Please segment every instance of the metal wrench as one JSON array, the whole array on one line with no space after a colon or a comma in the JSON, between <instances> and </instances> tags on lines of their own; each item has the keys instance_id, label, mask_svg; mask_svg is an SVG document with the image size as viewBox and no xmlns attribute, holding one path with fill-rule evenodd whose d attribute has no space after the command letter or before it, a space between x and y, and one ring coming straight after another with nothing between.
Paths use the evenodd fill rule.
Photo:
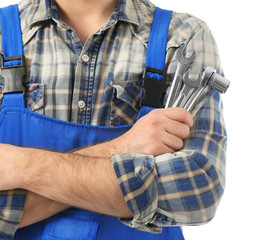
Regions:
<instances>
[{"instance_id":1,"label":"metal wrench","mask_svg":"<svg viewBox=\"0 0 275 240\"><path fill-rule=\"evenodd\" d=\"M177 107L184 108L185 104L187 103L189 99L200 86L201 84L201 80L199 76L199 78L195 80L191 80L189 77L189 70L187 70L183 78L183 82L184 84L181 91L180 92L178 97L174 102L173 107Z\"/></svg>"},{"instance_id":2,"label":"metal wrench","mask_svg":"<svg viewBox=\"0 0 275 240\"><path fill-rule=\"evenodd\" d=\"M179 63L178 64L174 79L173 80L169 95L165 107L180 107L190 111L190 110L195 102L206 87L210 87L216 90L221 93L225 93L229 86L230 82L219 74L216 74L215 70L209 67L206 67L196 80L191 80L189 77L190 65L194 62L196 55L194 51L191 56L192 57L186 58L184 53L185 49L183 45L177 52L176 57Z\"/></svg>"},{"instance_id":3,"label":"metal wrench","mask_svg":"<svg viewBox=\"0 0 275 240\"><path fill-rule=\"evenodd\" d=\"M165 108L172 107L178 95L179 95L181 91L183 95L188 93L190 89L187 89L187 87L185 84L185 89L183 93L181 90L184 81L183 79L189 71L188 70L194 61L196 57L196 53L194 51L192 54L189 58L185 57L185 47L183 44L178 50L176 54L176 59L177 59L179 63L177 66L176 72L174 78L172 82L171 88L169 93L165 107Z\"/></svg>"},{"instance_id":4,"label":"metal wrench","mask_svg":"<svg viewBox=\"0 0 275 240\"><path fill-rule=\"evenodd\" d=\"M200 77L201 79L201 83L197 90L193 92L193 93L188 100L182 107L188 111L190 111L195 102L199 97L205 88L209 87L219 92L220 93L225 93L230 85L230 81L218 74L217 74L215 70L209 67L206 67L202 73Z\"/></svg>"}]
</instances>

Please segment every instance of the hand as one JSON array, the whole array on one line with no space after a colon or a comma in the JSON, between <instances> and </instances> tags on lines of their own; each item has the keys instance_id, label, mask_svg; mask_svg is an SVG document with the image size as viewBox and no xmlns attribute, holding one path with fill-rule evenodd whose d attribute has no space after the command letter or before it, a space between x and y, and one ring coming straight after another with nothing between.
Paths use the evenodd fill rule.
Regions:
<instances>
[{"instance_id":1,"label":"hand","mask_svg":"<svg viewBox=\"0 0 275 240\"><path fill-rule=\"evenodd\" d=\"M112 141L111 140L112 144L115 144L117 152L122 153L136 153L147 154L157 156L166 153L172 153L179 150L183 147L183 139L189 136L190 128L193 124L193 119L191 114L185 110L180 108L168 108L166 109L156 109L152 111L137 121L135 125L127 132L123 135L116 139Z\"/></svg>"}]
</instances>

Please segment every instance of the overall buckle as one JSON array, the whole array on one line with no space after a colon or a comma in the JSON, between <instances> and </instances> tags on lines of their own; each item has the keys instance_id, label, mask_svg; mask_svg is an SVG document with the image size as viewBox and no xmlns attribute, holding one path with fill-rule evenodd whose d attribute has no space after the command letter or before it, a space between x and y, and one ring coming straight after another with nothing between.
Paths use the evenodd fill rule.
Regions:
<instances>
[{"instance_id":1,"label":"overall buckle","mask_svg":"<svg viewBox=\"0 0 275 240\"><path fill-rule=\"evenodd\" d=\"M3 91L3 94L10 93L14 93L25 92L25 88L23 84L24 80L26 76L26 68L25 59L24 55L14 56L8 57L4 57L1 54L0 59L0 67L1 67L0 71L0 75L3 79L3 80L5 87ZM6 62L13 61L16 60L21 60L21 64L16 65L12 66L4 66L5 61Z\"/></svg>"},{"instance_id":2,"label":"overall buckle","mask_svg":"<svg viewBox=\"0 0 275 240\"><path fill-rule=\"evenodd\" d=\"M149 67L145 67L144 73L143 76L143 85L142 83L143 91L143 97L142 97L140 105L147 106L151 106L156 108L160 108L163 107L163 97L165 93L166 88L165 83L165 72L162 70L157 69ZM153 78L154 74L156 74L163 79L160 80ZM151 73L151 77L148 76L148 73Z\"/></svg>"}]
</instances>

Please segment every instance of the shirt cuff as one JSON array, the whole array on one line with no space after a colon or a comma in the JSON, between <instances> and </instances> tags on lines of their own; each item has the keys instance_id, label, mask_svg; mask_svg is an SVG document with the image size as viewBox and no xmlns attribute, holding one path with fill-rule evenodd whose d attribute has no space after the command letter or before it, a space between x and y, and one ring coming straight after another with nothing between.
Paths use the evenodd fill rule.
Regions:
<instances>
[{"instance_id":1,"label":"shirt cuff","mask_svg":"<svg viewBox=\"0 0 275 240\"><path fill-rule=\"evenodd\" d=\"M0 192L0 239L13 239L15 233L18 228L19 224L21 221L22 216L24 207L25 200L25 196L26 190L17 189L16 190L4 191Z\"/></svg>"},{"instance_id":2,"label":"shirt cuff","mask_svg":"<svg viewBox=\"0 0 275 240\"><path fill-rule=\"evenodd\" d=\"M113 154L111 157L112 161L119 183L122 192L125 200L134 217L133 219L120 219L124 224L142 231L145 231L155 233L161 233L161 227L152 224L152 220L157 209L158 201L158 179L157 172L155 166L154 157L150 155L134 154L125 153L127 154Z\"/></svg>"}]
</instances>

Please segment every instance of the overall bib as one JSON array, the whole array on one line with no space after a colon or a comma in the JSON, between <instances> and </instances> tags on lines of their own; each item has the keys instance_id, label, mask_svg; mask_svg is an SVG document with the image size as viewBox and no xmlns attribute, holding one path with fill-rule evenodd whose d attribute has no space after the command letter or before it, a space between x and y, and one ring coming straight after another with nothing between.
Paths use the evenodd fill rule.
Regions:
<instances>
[{"instance_id":1,"label":"overall bib","mask_svg":"<svg viewBox=\"0 0 275 240\"><path fill-rule=\"evenodd\" d=\"M21 80L24 75L25 68L24 63L22 42L20 22L17 5L13 5L0 10L1 32L2 36L3 56L1 59L1 74L5 81L4 97L0 117L0 142L18 146L40 148L62 152L66 152L80 147L113 139L121 135L131 128L132 125L113 127L96 126L72 123L51 118L36 113L29 110L25 107L24 88ZM179 240L183 239L182 233L180 227L164 227L161 234L155 234L139 231L123 224L116 218L74 208L71 208L67 210L38 223L32 225L18 230L15 235L15 239L19 240L36 240L40 239L51 240L126 240ZM145 106L146 102L154 101L148 95L151 85L152 79L158 83L162 83L160 74L164 69L167 37L167 33L171 15L171 11L165 11L157 8L155 15L150 37L147 54L146 63L145 79L149 80L144 86L143 101L138 119L153 109L154 104ZM24 205L24 194L20 199ZM147 75L146 71L151 71Z\"/></svg>"}]
</instances>

